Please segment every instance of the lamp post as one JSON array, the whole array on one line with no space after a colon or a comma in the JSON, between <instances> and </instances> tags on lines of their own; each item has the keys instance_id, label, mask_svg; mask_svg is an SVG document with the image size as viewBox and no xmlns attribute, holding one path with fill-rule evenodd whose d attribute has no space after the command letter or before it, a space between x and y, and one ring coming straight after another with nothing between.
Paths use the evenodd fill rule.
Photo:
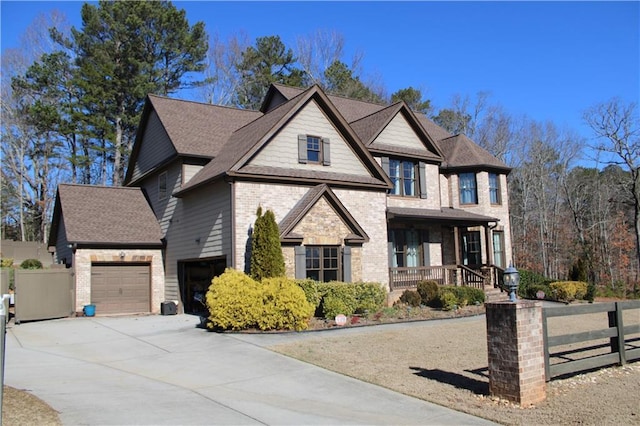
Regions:
<instances>
[{"instance_id":1,"label":"lamp post","mask_svg":"<svg viewBox=\"0 0 640 426\"><path fill-rule=\"evenodd\" d=\"M515 303L517 301L516 297L516 293L519 283L519 275L518 270L514 268L512 264L504 271L504 282L506 287L509 288L510 294L509 293L510 301Z\"/></svg>"}]
</instances>

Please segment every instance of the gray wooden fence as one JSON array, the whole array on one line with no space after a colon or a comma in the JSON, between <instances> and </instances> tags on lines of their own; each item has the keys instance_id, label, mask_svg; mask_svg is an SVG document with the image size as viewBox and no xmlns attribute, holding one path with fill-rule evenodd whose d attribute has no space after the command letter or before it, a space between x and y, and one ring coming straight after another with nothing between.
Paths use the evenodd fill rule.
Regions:
<instances>
[{"instance_id":1,"label":"gray wooden fence","mask_svg":"<svg viewBox=\"0 0 640 426\"><path fill-rule=\"evenodd\" d=\"M71 271L67 269L27 270L15 269L15 321L17 325L22 321L38 320L68 317L74 312L74 286Z\"/></svg>"},{"instance_id":2,"label":"gray wooden fence","mask_svg":"<svg viewBox=\"0 0 640 426\"><path fill-rule=\"evenodd\" d=\"M640 309L640 301L623 301L625 302L602 303L561 307L548 307L543 309L543 324L546 380L548 381L555 377L617 364L624 365L629 361L640 360L640 324L624 325L623 314L625 310L635 310ZM549 336L548 329L548 318L553 317L591 314L607 312L608 327L600 329L556 336ZM577 347L568 350L552 352L552 348L556 348L565 345L577 345ZM608 343L602 343L604 339L608 339ZM605 320L603 315L603 326Z\"/></svg>"}]
</instances>

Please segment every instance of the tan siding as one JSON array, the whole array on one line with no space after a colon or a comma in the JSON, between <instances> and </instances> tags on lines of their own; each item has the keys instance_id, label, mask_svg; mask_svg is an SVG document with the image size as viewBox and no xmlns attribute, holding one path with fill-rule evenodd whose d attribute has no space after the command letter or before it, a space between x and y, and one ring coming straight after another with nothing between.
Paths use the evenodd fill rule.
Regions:
<instances>
[{"instance_id":1,"label":"tan siding","mask_svg":"<svg viewBox=\"0 0 640 426\"><path fill-rule=\"evenodd\" d=\"M402 114L397 114L383 130L374 141L375 143L422 150L427 154L428 150Z\"/></svg>"},{"instance_id":2,"label":"tan siding","mask_svg":"<svg viewBox=\"0 0 640 426\"><path fill-rule=\"evenodd\" d=\"M191 192L185 197L176 201L174 213L167 227L166 273L165 295L168 300L177 300L179 291L177 272L178 261L183 260L226 256L230 263L231 243L230 186L227 182L217 182Z\"/></svg>"},{"instance_id":3,"label":"tan siding","mask_svg":"<svg viewBox=\"0 0 640 426\"><path fill-rule=\"evenodd\" d=\"M360 159L356 155L314 101L308 104L271 140L261 150L248 164L253 165L283 167L293 169L327 171L364 176L371 175ZM320 164L299 164L298 159L298 134L307 134L330 139L330 166L324 166Z\"/></svg>"},{"instance_id":4,"label":"tan siding","mask_svg":"<svg viewBox=\"0 0 640 426\"><path fill-rule=\"evenodd\" d=\"M155 111L152 111L149 117L140 148L132 176L132 180L135 180L176 153L174 148Z\"/></svg>"},{"instance_id":5,"label":"tan siding","mask_svg":"<svg viewBox=\"0 0 640 426\"><path fill-rule=\"evenodd\" d=\"M182 175L182 185L186 184L196 173L200 171L203 167L202 165L197 165L183 164Z\"/></svg>"},{"instance_id":6,"label":"tan siding","mask_svg":"<svg viewBox=\"0 0 640 426\"><path fill-rule=\"evenodd\" d=\"M162 230L163 234L166 234L170 219L171 219L175 209L177 198L171 196L171 193L181 188L181 181L182 166L177 162L170 165L168 168L162 169L144 179L141 186L145 192L153 210L155 215L158 220ZM167 182L168 196L160 201L158 198L158 176L165 171L167 172Z\"/></svg>"}]
</instances>

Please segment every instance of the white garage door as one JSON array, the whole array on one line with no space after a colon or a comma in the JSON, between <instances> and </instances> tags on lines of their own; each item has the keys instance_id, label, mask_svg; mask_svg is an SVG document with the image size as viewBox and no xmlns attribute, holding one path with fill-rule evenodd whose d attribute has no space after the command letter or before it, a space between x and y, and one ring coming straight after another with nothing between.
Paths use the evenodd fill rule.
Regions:
<instances>
[{"instance_id":1,"label":"white garage door","mask_svg":"<svg viewBox=\"0 0 640 426\"><path fill-rule=\"evenodd\" d=\"M93 264L91 278L91 302L96 305L96 314L146 313L150 311L150 266L146 264Z\"/></svg>"}]
</instances>

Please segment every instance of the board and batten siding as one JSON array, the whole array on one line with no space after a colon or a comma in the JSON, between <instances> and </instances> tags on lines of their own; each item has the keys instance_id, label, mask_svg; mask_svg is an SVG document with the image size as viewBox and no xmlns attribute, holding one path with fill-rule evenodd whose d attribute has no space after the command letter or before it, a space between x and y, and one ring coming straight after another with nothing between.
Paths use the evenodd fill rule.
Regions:
<instances>
[{"instance_id":1,"label":"board and batten siding","mask_svg":"<svg viewBox=\"0 0 640 426\"><path fill-rule=\"evenodd\" d=\"M143 137L132 175L132 180L135 181L144 174L170 157L176 154L175 149L168 136L156 112L152 111L147 122Z\"/></svg>"},{"instance_id":2,"label":"board and batten siding","mask_svg":"<svg viewBox=\"0 0 640 426\"><path fill-rule=\"evenodd\" d=\"M165 297L169 300L178 300L179 290L177 271L178 262L182 260L192 260L226 256L228 265L231 261L231 186L223 181L218 181L191 191L184 197L177 200L174 211L166 232L165 289Z\"/></svg>"},{"instance_id":3,"label":"board and batten siding","mask_svg":"<svg viewBox=\"0 0 640 426\"><path fill-rule=\"evenodd\" d=\"M398 113L380 133L374 141L376 143L420 150L426 153L430 152L402 114Z\"/></svg>"},{"instance_id":4,"label":"board and batten siding","mask_svg":"<svg viewBox=\"0 0 640 426\"><path fill-rule=\"evenodd\" d=\"M285 125L283 129L270 140L250 161L249 165L260 166L279 167L292 169L309 170L342 173L361 176L372 176L367 168L319 107L316 102L312 100L307 104ZM301 164L298 160L298 138L301 134L321 137L330 139L330 155L331 163L329 167L321 164Z\"/></svg>"}]
</instances>

